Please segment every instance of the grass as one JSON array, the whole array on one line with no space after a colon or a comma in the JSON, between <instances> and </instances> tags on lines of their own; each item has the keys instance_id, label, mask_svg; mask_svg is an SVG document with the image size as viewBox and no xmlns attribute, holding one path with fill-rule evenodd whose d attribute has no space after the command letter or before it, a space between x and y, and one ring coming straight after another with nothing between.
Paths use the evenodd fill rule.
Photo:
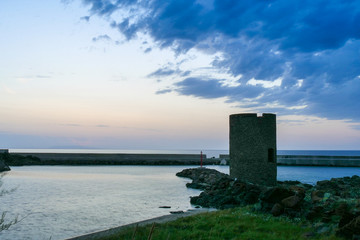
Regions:
<instances>
[{"instance_id":1,"label":"grass","mask_svg":"<svg viewBox=\"0 0 360 240\"><path fill-rule=\"evenodd\" d=\"M223 239L226 240L262 240L260 239L272 240L309 239L304 236L310 232L314 232L314 228L308 227L306 223L300 220L290 220L286 218L275 218L268 214L256 213L252 212L249 207L245 207L200 214L193 216L179 219L175 221L169 222L162 224L151 225L127 229L113 236L101 239L104 240L141 239L164 240L171 239L178 240L192 239L213 240ZM323 240L330 240L341 239L331 235L315 235L310 239Z\"/></svg>"}]
</instances>

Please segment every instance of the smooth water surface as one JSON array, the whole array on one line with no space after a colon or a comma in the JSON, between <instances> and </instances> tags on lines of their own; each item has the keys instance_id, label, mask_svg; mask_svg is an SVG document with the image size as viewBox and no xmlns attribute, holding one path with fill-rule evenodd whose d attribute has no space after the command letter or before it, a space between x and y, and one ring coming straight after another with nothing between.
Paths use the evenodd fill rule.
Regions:
<instances>
[{"instance_id":1,"label":"smooth water surface","mask_svg":"<svg viewBox=\"0 0 360 240\"><path fill-rule=\"evenodd\" d=\"M187 189L185 185L190 180L174 176L175 173L181 171L185 166L159 166L155 167L137 166L88 166L84 167L50 166L28 166L24 167L14 167L3 179L5 189L17 188L13 193L1 197L0 211L9 211L8 216L18 215L24 219L9 230L0 233L0 239L62 239L146 219L167 214L171 211L186 210L190 209L189 196L199 195L199 190ZM171 206L171 209L163 209L158 206Z\"/></svg>"},{"instance_id":2,"label":"smooth water surface","mask_svg":"<svg viewBox=\"0 0 360 240\"><path fill-rule=\"evenodd\" d=\"M310 184L314 185L317 181L324 180L329 180L332 178L336 178L348 176L359 175L360 177L360 168L356 167L324 167L320 166L316 167L304 166L278 166L277 169L278 173L277 174L277 178L279 181L292 180L296 180L301 182Z\"/></svg>"},{"instance_id":3,"label":"smooth water surface","mask_svg":"<svg viewBox=\"0 0 360 240\"><path fill-rule=\"evenodd\" d=\"M315 185L317 181L324 180L329 180L332 178L336 178L356 175L360 176L360 168L356 167L326 167L318 166L320 167L306 166L277 166L277 180L280 181L292 180L297 181L304 183ZM215 169L224 173L229 174L229 166L217 166Z\"/></svg>"}]
</instances>

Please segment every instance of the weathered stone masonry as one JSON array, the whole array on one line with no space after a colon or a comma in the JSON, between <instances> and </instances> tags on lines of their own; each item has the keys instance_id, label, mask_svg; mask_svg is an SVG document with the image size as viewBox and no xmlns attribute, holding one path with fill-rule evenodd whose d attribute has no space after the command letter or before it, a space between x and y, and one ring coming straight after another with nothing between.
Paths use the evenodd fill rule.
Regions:
<instances>
[{"instance_id":1,"label":"weathered stone masonry","mask_svg":"<svg viewBox=\"0 0 360 240\"><path fill-rule=\"evenodd\" d=\"M250 114L238 114L230 115L230 176L245 181L258 184L271 185L275 185L277 176L276 157L276 115L265 113L261 116L258 117L256 113L252 113Z\"/></svg>"}]
</instances>

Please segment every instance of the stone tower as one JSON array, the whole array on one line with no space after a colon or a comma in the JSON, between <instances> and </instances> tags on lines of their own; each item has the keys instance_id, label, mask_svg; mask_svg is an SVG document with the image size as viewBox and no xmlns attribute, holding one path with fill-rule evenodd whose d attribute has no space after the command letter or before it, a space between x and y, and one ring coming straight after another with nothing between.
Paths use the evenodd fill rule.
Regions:
<instances>
[{"instance_id":1,"label":"stone tower","mask_svg":"<svg viewBox=\"0 0 360 240\"><path fill-rule=\"evenodd\" d=\"M276 152L276 115L265 113L258 117L256 113L252 113L248 114L236 114L230 115L230 175L231 177L257 184L268 185L275 185L277 177Z\"/></svg>"}]
</instances>

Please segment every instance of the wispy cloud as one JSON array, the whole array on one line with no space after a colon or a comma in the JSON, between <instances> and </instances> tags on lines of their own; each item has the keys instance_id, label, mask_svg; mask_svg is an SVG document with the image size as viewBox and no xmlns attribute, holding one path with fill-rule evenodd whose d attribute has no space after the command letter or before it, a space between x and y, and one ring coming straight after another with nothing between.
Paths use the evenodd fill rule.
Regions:
<instances>
[{"instance_id":1,"label":"wispy cloud","mask_svg":"<svg viewBox=\"0 0 360 240\"><path fill-rule=\"evenodd\" d=\"M160 90L156 91L156 95L157 93L159 95L169 93L173 91L170 89L162 89L164 90Z\"/></svg>"},{"instance_id":2,"label":"wispy cloud","mask_svg":"<svg viewBox=\"0 0 360 240\"><path fill-rule=\"evenodd\" d=\"M148 77L160 77L169 76L174 74L178 71L176 70L175 70L167 68L160 68L153 72L148 75Z\"/></svg>"},{"instance_id":3,"label":"wispy cloud","mask_svg":"<svg viewBox=\"0 0 360 240\"><path fill-rule=\"evenodd\" d=\"M165 77L172 76L172 75L184 77L190 75L191 71L183 71L178 68L174 69L167 66L160 68L153 72L148 75L147 77Z\"/></svg>"},{"instance_id":4,"label":"wispy cloud","mask_svg":"<svg viewBox=\"0 0 360 240\"><path fill-rule=\"evenodd\" d=\"M85 20L83 21L89 22L90 20L90 16L84 16L79 19L81 20Z\"/></svg>"},{"instance_id":5,"label":"wispy cloud","mask_svg":"<svg viewBox=\"0 0 360 240\"><path fill-rule=\"evenodd\" d=\"M144 53L148 53L152 51L152 48L148 47L150 48L146 48L144 51Z\"/></svg>"},{"instance_id":6,"label":"wispy cloud","mask_svg":"<svg viewBox=\"0 0 360 240\"><path fill-rule=\"evenodd\" d=\"M92 40L93 42L104 41L111 41L111 37L109 37L109 36L105 34L106 35L100 35L96 37L93 37Z\"/></svg>"}]
</instances>

